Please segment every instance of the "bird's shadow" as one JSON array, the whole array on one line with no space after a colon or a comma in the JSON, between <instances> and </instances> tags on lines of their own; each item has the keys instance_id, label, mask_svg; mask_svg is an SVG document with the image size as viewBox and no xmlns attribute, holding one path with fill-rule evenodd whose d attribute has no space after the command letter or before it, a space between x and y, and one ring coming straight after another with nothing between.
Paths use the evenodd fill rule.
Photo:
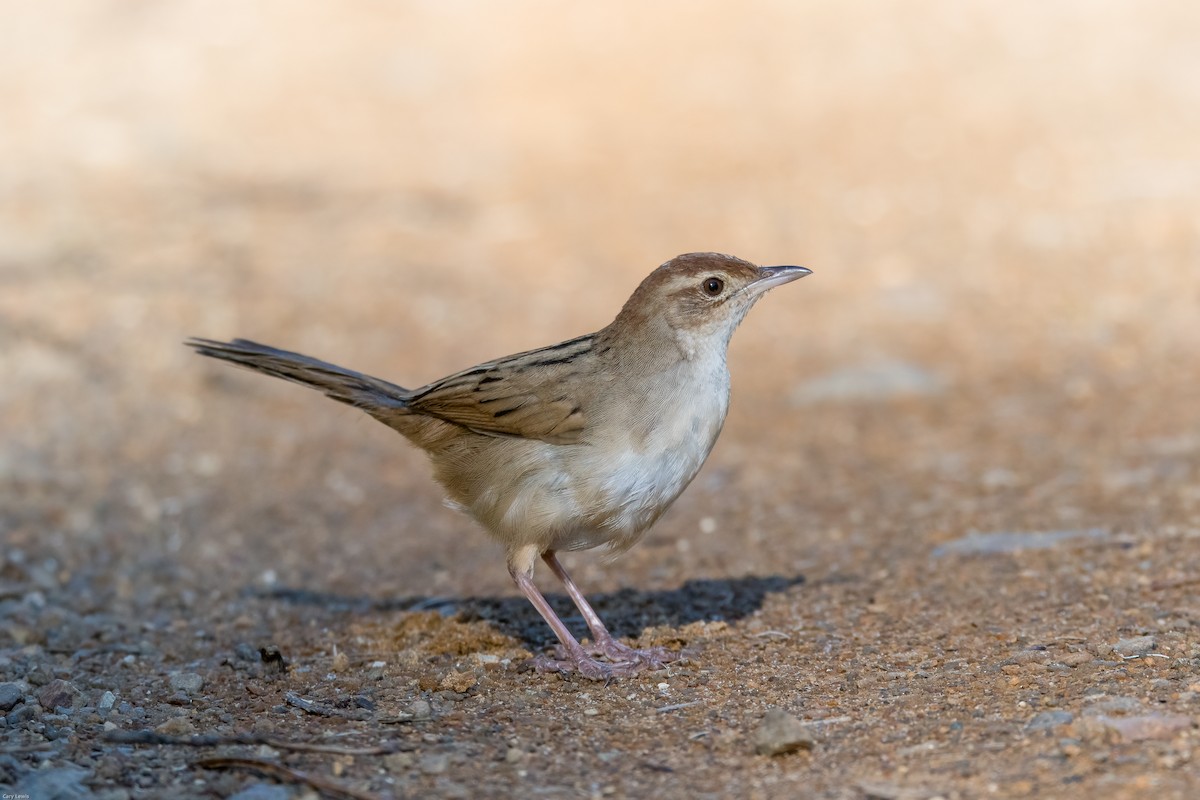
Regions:
<instances>
[{"instance_id":1,"label":"bird's shadow","mask_svg":"<svg viewBox=\"0 0 1200 800\"><path fill-rule=\"evenodd\" d=\"M677 589L648 591L628 588L589 596L589 600L616 637L637 637L646 628L654 626L680 627L698 621L737 621L759 610L768 594L783 592L806 581L804 576L769 575L734 578L689 580ZM485 620L500 632L521 640L537 651L555 643L553 634L532 605L522 596L446 597L409 596L380 599L285 587L252 590L259 597L334 611L359 613L431 610L457 615L466 620ZM573 631L587 635L583 620L565 594L547 594L547 601Z\"/></svg>"}]
</instances>

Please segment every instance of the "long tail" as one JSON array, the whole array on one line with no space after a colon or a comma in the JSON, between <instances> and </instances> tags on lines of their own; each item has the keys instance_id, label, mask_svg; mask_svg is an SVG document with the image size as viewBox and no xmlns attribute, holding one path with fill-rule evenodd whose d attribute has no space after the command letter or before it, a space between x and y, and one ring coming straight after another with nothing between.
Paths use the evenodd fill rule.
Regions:
<instances>
[{"instance_id":1,"label":"long tail","mask_svg":"<svg viewBox=\"0 0 1200 800\"><path fill-rule=\"evenodd\" d=\"M225 342L200 338L191 338L184 342L200 354L232 363L321 391L332 399L361 409L379 419L404 413L411 393L403 387L304 355L271 347L242 339Z\"/></svg>"}]
</instances>

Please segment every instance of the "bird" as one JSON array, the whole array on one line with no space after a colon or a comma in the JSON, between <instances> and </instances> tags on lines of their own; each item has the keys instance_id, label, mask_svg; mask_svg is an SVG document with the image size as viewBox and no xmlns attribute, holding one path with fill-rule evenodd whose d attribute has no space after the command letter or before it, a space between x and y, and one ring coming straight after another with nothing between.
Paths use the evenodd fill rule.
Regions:
<instances>
[{"instance_id":1,"label":"bird","mask_svg":"<svg viewBox=\"0 0 1200 800\"><path fill-rule=\"evenodd\" d=\"M556 553L601 547L616 555L633 547L693 480L714 446L731 402L727 349L735 329L766 291L812 273L800 266L760 266L733 256L716 253L686 253L661 264L642 281L610 324L594 333L483 363L412 389L304 355L245 340L187 339L197 353L322 391L333 400L358 408L396 431L425 452L450 504L466 513L503 546L511 579L552 629L559 642L552 655L535 656L534 667L541 672L575 673L599 681L663 668L680 654L661 648L636 648L615 639L561 563ZM586 648L559 618L533 580L539 558L562 584L592 634Z\"/></svg>"}]
</instances>

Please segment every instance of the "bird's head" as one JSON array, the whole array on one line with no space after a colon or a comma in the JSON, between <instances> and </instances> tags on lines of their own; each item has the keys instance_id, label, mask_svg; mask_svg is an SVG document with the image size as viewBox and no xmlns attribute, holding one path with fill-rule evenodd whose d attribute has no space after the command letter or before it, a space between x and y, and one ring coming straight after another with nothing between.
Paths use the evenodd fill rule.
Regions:
<instances>
[{"instance_id":1,"label":"bird's head","mask_svg":"<svg viewBox=\"0 0 1200 800\"><path fill-rule=\"evenodd\" d=\"M757 300L770 289L810 274L810 270L797 266L761 267L737 257L714 253L689 253L674 258L660 266L645 279L629 299L613 324L630 328L669 329L685 350L715 344L724 348L738 325Z\"/></svg>"}]
</instances>

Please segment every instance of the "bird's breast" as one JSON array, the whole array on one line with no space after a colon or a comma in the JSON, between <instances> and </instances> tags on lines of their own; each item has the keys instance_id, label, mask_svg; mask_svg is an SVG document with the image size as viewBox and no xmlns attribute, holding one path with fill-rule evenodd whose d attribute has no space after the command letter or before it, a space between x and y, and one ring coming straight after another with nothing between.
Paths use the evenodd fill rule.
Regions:
<instances>
[{"instance_id":1,"label":"bird's breast","mask_svg":"<svg viewBox=\"0 0 1200 800\"><path fill-rule=\"evenodd\" d=\"M597 477L586 490L597 518L595 535L604 537L604 543L619 551L633 545L693 480L713 447L723 425L729 402L728 377L722 360L711 373L674 375L663 391L646 391L628 403L625 419L611 425L608 436L592 442L587 457L594 467L586 472Z\"/></svg>"}]
</instances>

